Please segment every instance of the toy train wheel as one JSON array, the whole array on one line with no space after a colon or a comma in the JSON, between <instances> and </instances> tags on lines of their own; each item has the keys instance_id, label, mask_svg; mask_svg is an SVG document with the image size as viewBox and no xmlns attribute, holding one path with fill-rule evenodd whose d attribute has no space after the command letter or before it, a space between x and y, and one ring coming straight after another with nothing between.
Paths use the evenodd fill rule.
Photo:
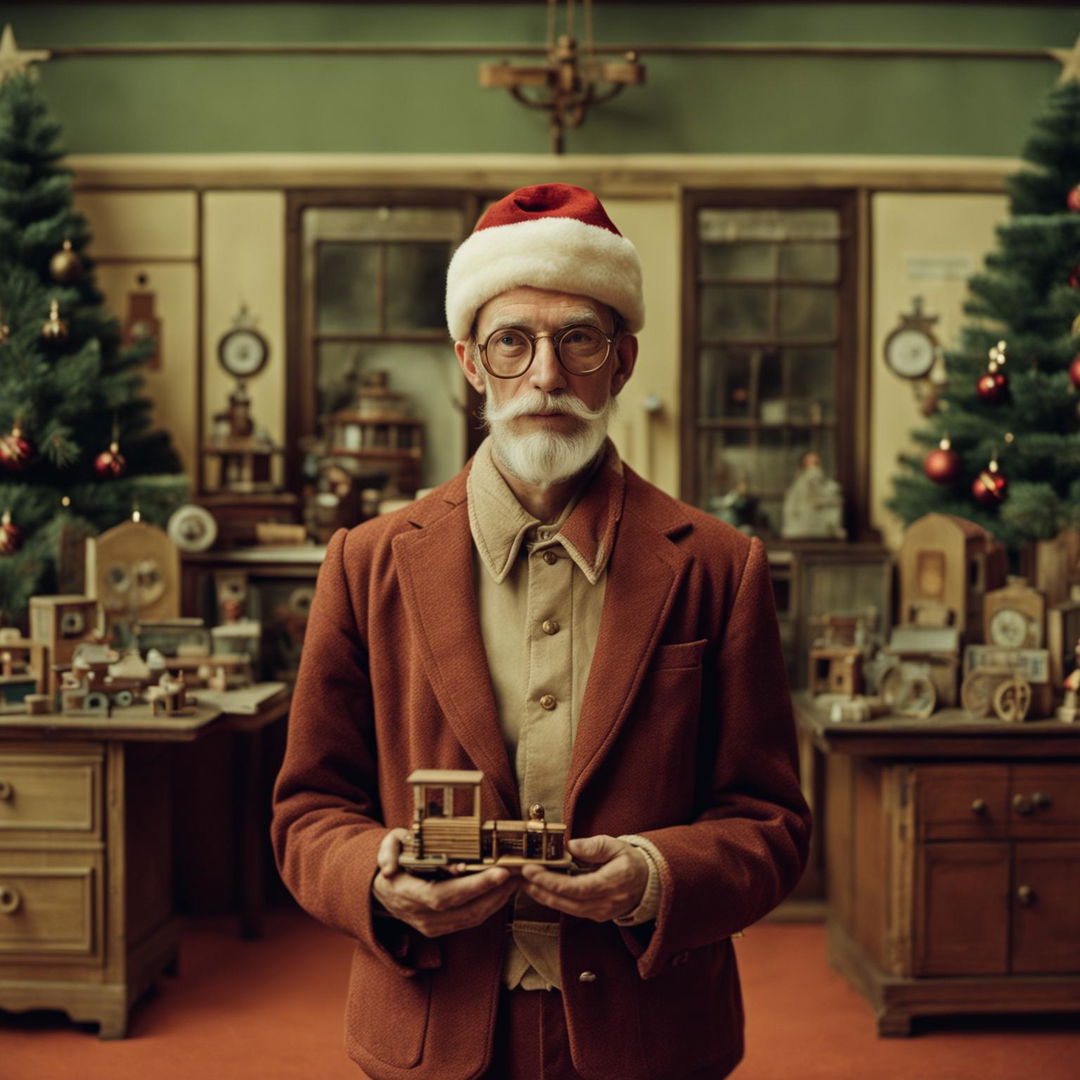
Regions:
<instances>
[{"instance_id":1,"label":"toy train wheel","mask_svg":"<svg viewBox=\"0 0 1080 1080\"><path fill-rule=\"evenodd\" d=\"M134 701L134 695L130 689L123 689L116 692L113 698L114 702L117 706L124 707L132 705Z\"/></svg>"},{"instance_id":2,"label":"toy train wheel","mask_svg":"<svg viewBox=\"0 0 1080 1080\"><path fill-rule=\"evenodd\" d=\"M86 695L85 702L85 707L86 711L107 711L109 706L109 700L107 694L99 691L92 691Z\"/></svg>"}]
</instances>

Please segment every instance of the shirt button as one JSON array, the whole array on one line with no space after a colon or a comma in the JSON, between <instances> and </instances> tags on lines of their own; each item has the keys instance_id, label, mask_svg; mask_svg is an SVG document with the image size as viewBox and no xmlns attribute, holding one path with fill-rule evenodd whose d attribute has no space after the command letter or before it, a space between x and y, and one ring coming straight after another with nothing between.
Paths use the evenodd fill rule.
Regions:
<instances>
[{"instance_id":1,"label":"shirt button","mask_svg":"<svg viewBox=\"0 0 1080 1080\"><path fill-rule=\"evenodd\" d=\"M552 694L546 694L540 697L539 702L540 706L547 711L555 710L557 704L556 699Z\"/></svg>"},{"instance_id":2,"label":"shirt button","mask_svg":"<svg viewBox=\"0 0 1080 1080\"><path fill-rule=\"evenodd\" d=\"M581 983L591 983L596 982L598 977L595 972L587 970L579 973L578 980Z\"/></svg>"},{"instance_id":3,"label":"shirt button","mask_svg":"<svg viewBox=\"0 0 1080 1080\"><path fill-rule=\"evenodd\" d=\"M544 551L542 556L543 560L546 564L551 565L558 561L558 555L552 550L549 549Z\"/></svg>"},{"instance_id":4,"label":"shirt button","mask_svg":"<svg viewBox=\"0 0 1080 1080\"><path fill-rule=\"evenodd\" d=\"M560 628L560 624L555 620L551 619L547 619L543 621L541 628L543 632L548 635L553 635L559 632Z\"/></svg>"}]
</instances>

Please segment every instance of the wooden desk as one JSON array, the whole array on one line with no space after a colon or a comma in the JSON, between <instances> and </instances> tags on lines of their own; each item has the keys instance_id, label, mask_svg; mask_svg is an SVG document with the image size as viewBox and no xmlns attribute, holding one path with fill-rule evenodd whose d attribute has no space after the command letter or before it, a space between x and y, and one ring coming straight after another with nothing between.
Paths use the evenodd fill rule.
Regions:
<instances>
[{"instance_id":1,"label":"wooden desk","mask_svg":"<svg viewBox=\"0 0 1080 1080\"><path fill-rule=\"evenodd\" d=\"M1080 1012L1080 726L1047 721L1017 724L975 719L962 710L943 711L925 722L883 718L865 723L834 723L805 696L796 698L797 721L826 759L825 854L828 901L829 959L872 1003L881 1035L909 1035L913 1017L936 1014Z\"/></svg>"},{"instance_id":2,"label":"wooden desk","mask_svg":"<svg viewBox=\"0 0 1080 1080\"><path fill-rule=\"evenodd\" d=\"M149 706L134 705L110 717L0 715L0 1008L15 1011L37 1008L63 1009L75 1020L97 1022L102 1038L120 1038L126 1033L129 1007L163 971L175 970L180 928L173 906L171 793L168 744L193 740L221 721L218 709L200 705L192 716L155 718Z\"/></svg>"}]
</instances>

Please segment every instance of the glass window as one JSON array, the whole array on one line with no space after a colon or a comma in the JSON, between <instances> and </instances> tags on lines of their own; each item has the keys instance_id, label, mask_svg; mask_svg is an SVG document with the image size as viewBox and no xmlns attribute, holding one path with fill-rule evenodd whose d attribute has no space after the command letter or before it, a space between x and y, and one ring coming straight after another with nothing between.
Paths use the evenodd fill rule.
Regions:
<instances>
[{"instance_id":1,"label":"glass window","mask_svg":"<svg viewBox=\"0 0 1080 1080\"><path fill-rule=\"evenodd\" d=\"M302 357L308 401L294 409L301 422L295 442L304 446L303 482L314 487L314 497L339 508L325 517L337 521L349 501L366 515L370 510L369 492L377 496L407 496L448 479L458 471L466 455L467 391L444 325L445 276L449 259L473 218L475 205L464 195L443 205L304 205L296 196L301 287Z\"/></svg>"},{"instance_id":2,"label":"glass window","mask_svg":"<svg viewBox=\"0 0 1080 1080\"><path fill-rule=\"evenodd\" d=\"M776 205L768 205L769 193L735 193L732 206L718 205L726 194L700 192L686 195L687 238L697 275L686 328L692 367L687 373L687 420L695 425L683 446L684 498L730 521L735 507L745 517L752 505L757 529L765 535L779 535L784 494L798 471L801 456L811 448L822 455L824 471L845 486L852 474L852 425L850 419L854 362L852 353L854 305L845 300L854 274L853 194L807 192L803 206L795 193L783 193Z\"/></svg>"}]
</instances>

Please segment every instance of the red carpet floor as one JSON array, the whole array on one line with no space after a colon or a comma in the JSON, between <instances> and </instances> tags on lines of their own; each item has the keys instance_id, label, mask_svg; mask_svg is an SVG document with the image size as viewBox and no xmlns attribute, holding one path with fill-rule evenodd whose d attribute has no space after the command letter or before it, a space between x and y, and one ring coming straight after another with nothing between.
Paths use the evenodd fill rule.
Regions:
<instances>
[{"instance_id":1,"label":"red carpet floor","mask_svg":"<svg viewBox=\"0 0 1080 1080\"><path fill-rule=\"evenodd\" d=\"M230 919L199 920L190 924L182 948L180 977L163 979L158 990L134 1008L129 1039L102 1043L91 1028L73 1025L58 1013L0 1014L0 1080L360 1080L361 1075L342 1052L342 1016L349 943L293 910L278 910L269 915L265 940L241 942ZM733 1080L1074 1080L1080 1076L1080 1031L1015 1022L995 1031L954 1025L903 1039L877 1039L869 1007L824 961L824 931L820 925L766 923L752 929L738 944L748 1016L748 1052Z\"/></svg>"}]
</instances>

